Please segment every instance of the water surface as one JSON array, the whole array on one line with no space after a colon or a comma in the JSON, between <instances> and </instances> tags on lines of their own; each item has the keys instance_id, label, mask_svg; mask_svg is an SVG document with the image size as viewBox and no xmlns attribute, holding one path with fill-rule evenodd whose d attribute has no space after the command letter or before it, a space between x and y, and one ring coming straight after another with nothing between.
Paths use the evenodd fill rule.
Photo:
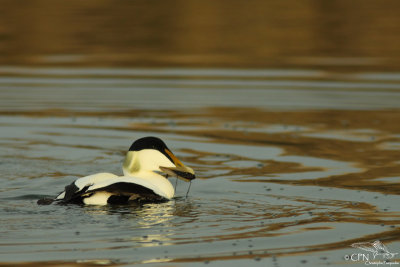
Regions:
<instances>
[{"instance_id":1,"label":"water surface","mask_svg":"<svg viewBox=\"0 0 400 267\"><path fill-rule=\"evenodd\" d=\"M303 266L348 265L343 256L362 251L349 246L353 243L380 240L393 252L400 252L399 209L400 149L400 73L348 73L344 79L341 74L319 70L241 69L201 69L61 68L2 67L0 79L0 169L2 185L0 191L0 262L10 264L23 263L37 265L71 264L88 266L97 265L190 266ZM126 150L135 139L149 135L160 136L181 160L196 170L198 179L194 181L188 198L184 197L188 184L179 181L177 195L171 202L139 206L37 206L37 199L56 195L77 177L103 171L122 174L121 165Z\"/></svg>"}]
</instances>

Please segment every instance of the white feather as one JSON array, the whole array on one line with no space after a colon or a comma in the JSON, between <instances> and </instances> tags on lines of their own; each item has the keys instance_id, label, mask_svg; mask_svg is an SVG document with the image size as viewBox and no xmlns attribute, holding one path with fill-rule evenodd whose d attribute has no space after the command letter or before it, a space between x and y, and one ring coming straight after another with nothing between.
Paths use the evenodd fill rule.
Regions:
<instances>
[{"instance_id":1,"label":"white feather","mask_svg":"<svg viewBox=\"0 0 400 267\"><path fill-rule=\"evenodd\" d=\"M157 150L151 149L145 149L138 151L128 151L126 155L125 161L123 165L123 169L124 175L129 176L136 176L137 172L144 171L160 171L160 166L167 167L175 167L175 164L169 160L166 156Z\"/></svg>"},{"instance_id":2,"label":"white feather","mask_svg":"<svg viewBox=\"0 0 400 267\"><path fill-rule=\"evenodd\" d=\"M65 196L65 191L63 191L63 192L59 194L56 198L58 200L63 199Z\"/></svg>"},{"instance_id":3,"label":"white feather","mask_svg":"<svg viewBox=\"0 0 400 267\"><path fill-rule=\"evenodd\" d=\"M90 185L95 184L108 180L108 179L118 177L118 176L111 173L99 173L91 175L83 177L82 177L74 181L75 186L79 187L78 188L78 191L82 190L84 187ZM62 199L65 197L65 191L64 191L56 197L57 200Z\"/></svg>"},{"instance_id":4,"label":"white feather","mask_svg":"<svg viewBox=\"0 0 400 267\"><path fill-rule=\"evenodd\" d=\"M165 167L175 167L175 164L162 153L153 149L145 149L138 151L128 151L123 166L124 176L118 176L111 173L99 173L87 176L77 179L74 183L78 190L79 191L88 186L86 192L97 190L93 195L84 198L83 201L86 204L106 205L108 198L113 194L106 192L98 190L104 188L113 184L122 182L140 185L149 189L159 196L169 199L173 198L175 191L171 183L164 177L154 172L155 171L160 171L160 166ZM60 200L64 198L66 194L64 190L56 199Z\"/></svg>"},{"instance_id":5,"label":"white feather","mask_svg":"<svg viewBox=\"0 0 400 267\"><path fill-rule=\"evenodd\" d=\"M119 177L117 175L110 173L98 173L96 174L95 174L83 177L78 179L74 182L75 184L79 189L80 190L86 186L93 184L97 184L107 180L110 179Z\"/></svg>"},{"instance_id":6,"label":"white feather","mask_svg":"<svg viewBox=\"0 0 400 267\"><path fill-rule=\"evenodd\" d=\"M91 205L107 205L108 203L108 198L112 195L111 193L102 191L103 192L97 192L95 193L91 196L83 199L84 204Z\"/></svg>"},{"instance_id":7,"label":"white feather","mask_svg":"<svg viewBox=\"0 0 400 267\"><path fill-rule=\"evenodd\" d=\"M94 184L87 189L90 191L103 188L113 184L123 182L135 184L140 185L147 188L152 190L156 194L168 199L171 199L174 195L174 189L171 183L164 177L160 175L153 172L147 172L143 171L135 174L135 177L129 176L123 176L111 178L98 183Z\"/></svg>"},{"instance_id":8,"label":"white feather","mask_svg":"<svg viewBox=\"0 0 400 267\"><path fill-rule=\"evenodd\" d=\"M152 172L148 172L142 171L143 172L136 173L136 177L128 176L119 176L109 173L100 173L83 177L78 179L74 182L78 189L78 190L82 190L84 187L89 186L86 191L91 191L101 189L113 184L122 182L135 184L140 185L147 188L151 190L156 194L165 198L170 199L174 196L174 189L171 183L164 177L156 173ZM84 204L94 204L103 205L107 204L107 200L110 195L106 196L101 196L97 193L92 196L84 199ZM65 191L59 195L56 199L63 199L65 196Z\"/></svg>"}]
</instances>

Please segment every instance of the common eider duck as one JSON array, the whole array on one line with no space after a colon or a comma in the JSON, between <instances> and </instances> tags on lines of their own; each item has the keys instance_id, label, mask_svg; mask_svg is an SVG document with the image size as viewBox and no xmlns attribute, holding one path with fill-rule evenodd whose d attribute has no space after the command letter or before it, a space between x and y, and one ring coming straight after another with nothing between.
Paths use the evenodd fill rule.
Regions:
<instances>
[{"instance_id":1,"label":"common eider duck","mask_svg":"<svg viewBox=\"0 0 400 267\"><path fill-rule=\"evenodd\" d=\"M191 181L195 178L195 174L192 168L185 166L171 151L162 140L156 137L145 137L137 140L131 145L126 155L123 165L123 176L118 176L111 173L99 173L83 177L76 180L65 188L65 190L56 197L55 201L62 203L72 203L94 205L121 204L132 202L159 202L169 200L174 197L175 191L171 183L167 178L170 176L174 176L185 181ZM166 176L162 176L163 172Z\"/></svg>"}]
</instances>

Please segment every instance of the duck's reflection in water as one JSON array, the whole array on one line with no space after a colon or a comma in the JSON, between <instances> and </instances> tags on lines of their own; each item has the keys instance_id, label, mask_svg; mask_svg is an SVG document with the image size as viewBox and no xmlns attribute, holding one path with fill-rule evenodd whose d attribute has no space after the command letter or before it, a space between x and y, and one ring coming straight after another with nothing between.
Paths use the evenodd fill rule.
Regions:
<instances>
[{"instance_id":1,"label":"duck's reflection in water","mask_svg":"<svg viewBox=\"0 0 400 267\"><path fill-rule=\"evenodd\" d=\"M168 249L168 247L176 244L175 238L179 234L176 229L185 224L196 221L198 215L195 209L194 200L178 197L170 201L162 203L153 203L130 205L87 206L82 206L85 212L91 219L98 223L103 223L105 229L116 228L118 238L114 238L110 245L105 249L118 250L123 249L132 250L132 253L147 255L146 262L163 262L173 260L171 256L166 257L165 253ZM110 236L103 236L99 242L110 242ZM149 253L155 255L150 260ZM95 233L97 236L102 234ZM163 258L159 257L163 254ZM118 224L117 228L114 226Z\"/></svg>"}]
</instances>

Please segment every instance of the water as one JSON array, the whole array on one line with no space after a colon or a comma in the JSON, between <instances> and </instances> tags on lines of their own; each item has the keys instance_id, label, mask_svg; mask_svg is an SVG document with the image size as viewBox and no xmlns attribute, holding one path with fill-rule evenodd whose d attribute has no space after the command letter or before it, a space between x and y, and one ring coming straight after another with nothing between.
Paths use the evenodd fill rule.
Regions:
<instances>
[{"instance_id":1,"label":"water","mask_svg":"<svg viewBox=\"0 0 400 267\"><path fill-rule=\"evenodd\" d=\"M303 266L346 265L345 255L364 252L349 246L353 243L380 240L394 253L400 252L399 209L400 149L400 93L399 73L375 73L372 82L369 73L350 73L340 80L335 72L308 70L256 69L242 69L110 68L52 68L2 67L0 81L0 169L2 185L0 191L0 261L11 264L75 265L212 266ZM198 177L193 183L188 198L184 197L189 184L179 181L176 199L166 203L138 206L37 206L37 199L56 195L77 177L104 171L120 174L124 153L135 139L151 135L161 137L181 160L194 169Z\"/></svg>"},{"instance_id":2,"label":"water","mask_svg":"<svg viewBox=\"0 0 400 267\"><path fill-rule=\"evenodd\" d=\"M400 2L395 0L377 1L317 1L240 1L236 0L100 1L14 1L0 0L0 266L7 266L250 266L361 266L372 253L352 247L352 243L381 241L393 253L400 253L399 209L400 147ZM150 135L161 137L180 159L195 170L198 178L192 184L189 196L184 198L189 184L179 181L176 199L166 203L140 206L37 206L38 198L55 196L76 178L101 171L122 174L121 165L126 151L135 139ZM396 254L391 263L400 263L400 255ZM387 266L381 254L375 260L383 262L380 266Z\"/></svg>"}]
</instances>

